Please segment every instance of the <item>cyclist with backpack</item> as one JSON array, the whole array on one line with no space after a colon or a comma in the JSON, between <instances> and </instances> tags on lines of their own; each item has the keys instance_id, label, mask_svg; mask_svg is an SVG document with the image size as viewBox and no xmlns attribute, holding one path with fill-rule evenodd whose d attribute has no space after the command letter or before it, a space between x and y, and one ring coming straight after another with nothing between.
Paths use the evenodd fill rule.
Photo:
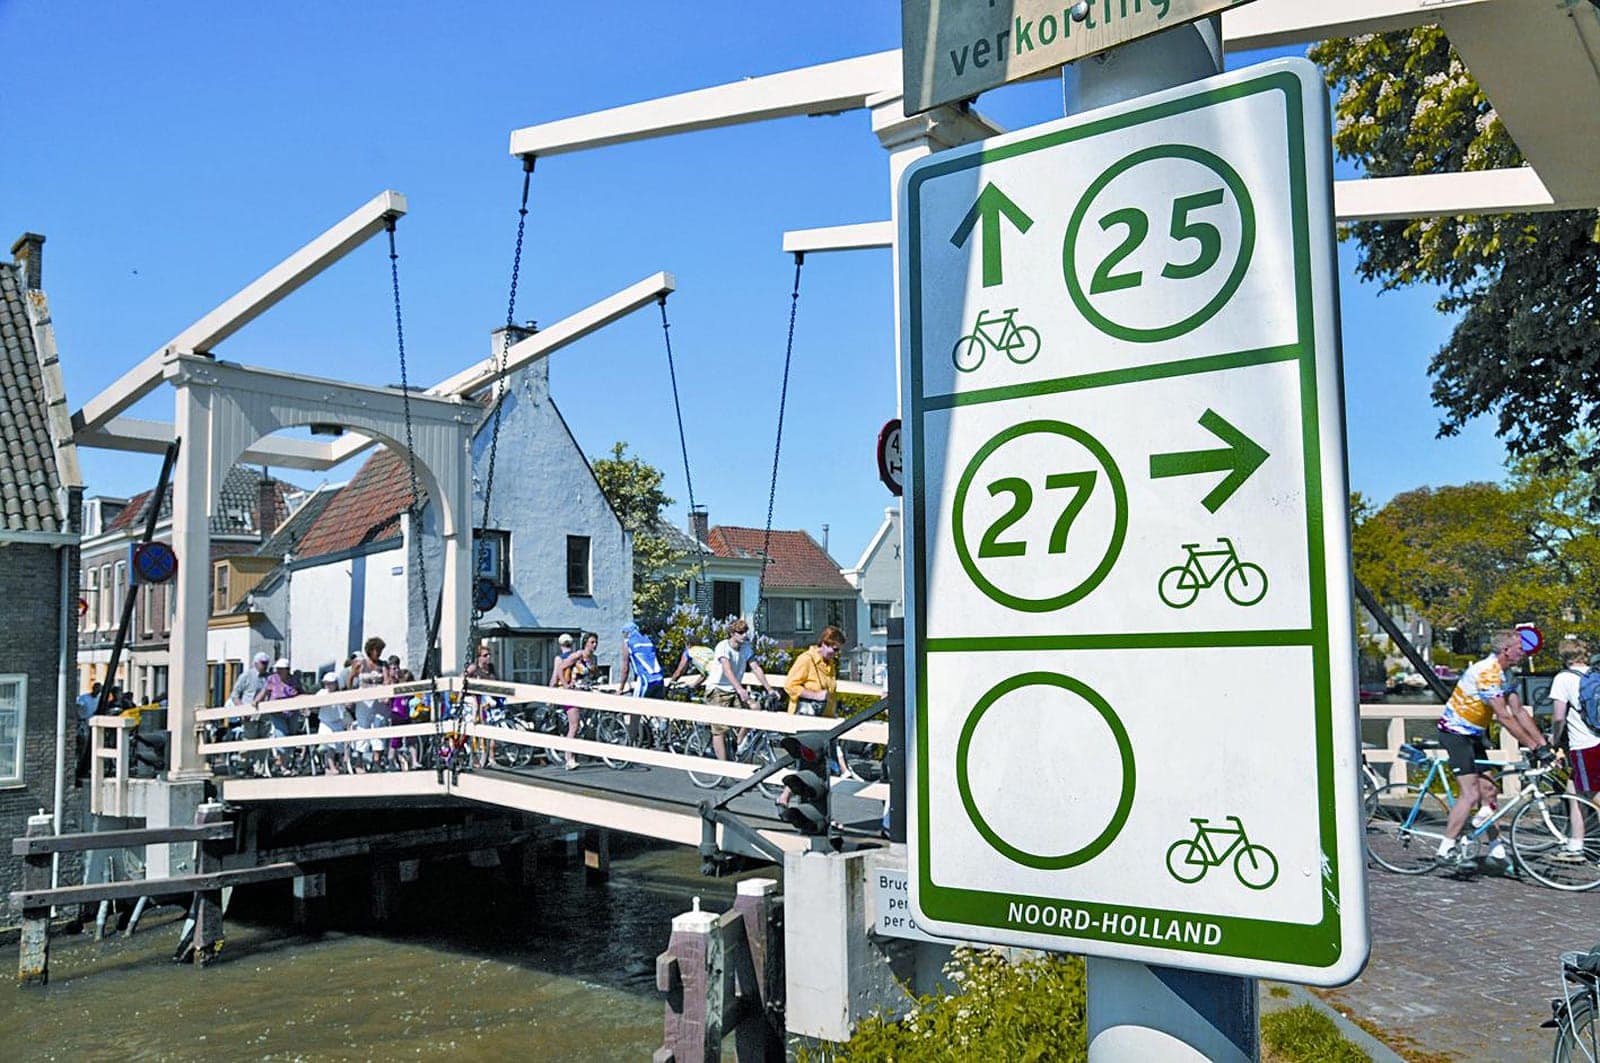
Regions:
<instances>
[{"instance_id":1,"label":"cyclist with backpack","mask_svg":"<svg viewBox=\"0 0 1600 1063\"><path fill-rule=\"evenodd\" d=\"M634 684L631 692L636 698L659 699L666 697L663 670L659 662L655 647L651 640L641 632L636 623L629 622L622 630L622 668L618 686L621 691L628 691L630 675Z\"/></svg>"},{"instance_id":2,"label":"cyclist with backpack","mask_svg":"<svg viewBox=\"0 0 1600 1063\"><path fill-rule=\"evenodd\" d=\"M1560 648L1563 669L1552 682L1550 693L1553 709L1551 740L1553 744L1566 748L1572 775L1570 787L1575 794L1593 799L1600 790L1600 673L1588 666L1589 647L1579 639L1563 639ZM1584 862L1585 823L1580 807L1573 803L1575 814L1570 817L1570 833L1556 859L1571 862Z\"/></svg>"},{"instance_id":3,"label":"cyclist with backpack","mask_svg":"<svg viewBox=\"0 0 1600 1063\"><path fill-rule=\"evenodd\" d=\"M1451 807L1437 855L1441 862L1454 859L1458 837L1477 806L1493 806L1498 788L1479 762L1487 757L1486 730L1494 719L1531 751L1530 760L1541 765L1555 756L1531 716L1512 691L1509 670L1525 657L1519 632L1501 629L1490 637L1491 654L1463 671L1438 722L1439 739L1461 788L1460 799ZM1507 861L1504 843L1497 838L1488 855L1491 860Z\"/></svg>"}]
</instances>

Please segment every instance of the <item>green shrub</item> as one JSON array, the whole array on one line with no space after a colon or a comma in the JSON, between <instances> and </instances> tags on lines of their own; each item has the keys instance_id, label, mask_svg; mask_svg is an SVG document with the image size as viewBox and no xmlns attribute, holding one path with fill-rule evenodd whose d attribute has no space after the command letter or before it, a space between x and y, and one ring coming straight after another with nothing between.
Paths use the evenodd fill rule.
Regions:
<instances>
[{"instance_id":1,"label":"green shrub","mask_svg":"<svg viewBox=\"0 0 1600 1063\"><path fill-rule=\"evenodd\" d=\"M1081 958L1054 954L1012 964L999 951L957 947L945 969L948 978L961 988L959 992L943 991L920 998L907 1016L899 1021L870 1018L861 1023L851 1041L821 1053L799 1052L797 1060L835 1060L868 1063L916 1061L1079 1061L1087 1059L1085 967Z\"/></svg>"},{"instance_id":2,"label":"green shrub","mask_svg":"<svg viewBox=\"0 0 1600 1063\"><path fill-rule=\"evenodd\" d=\"M1370 1057L1354 1045L1345 1040L1332 1020L1310 1004L1303 1005L1264 1015L1261 1020L1262 1043L1280 1059L1297 1063L1370 1063Z\"/></svg>"}]
</instances>

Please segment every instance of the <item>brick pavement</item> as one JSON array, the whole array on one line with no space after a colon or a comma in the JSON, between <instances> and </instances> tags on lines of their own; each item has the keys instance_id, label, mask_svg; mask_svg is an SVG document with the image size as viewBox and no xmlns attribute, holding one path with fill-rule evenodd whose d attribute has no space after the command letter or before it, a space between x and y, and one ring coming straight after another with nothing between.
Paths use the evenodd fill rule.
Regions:
<instances>
[{"instance_id":1,"label":"brick pavement","mask_svg":"<svg viewBox=\"0 0 1600 1063\"><path fill-rule=\"evenodd\" d=\"M1548 1060L1552 1033L1537 1026L1549 1016L1548 1000L1559 993L1557 958L1561 952L1588 948L1600 941L1600 890L1566 894L1530 883L1497 878L1454 879L1440 872L1418 877L1400 876L1372 866L1369 875L1372 954L1363 975L1349 986L1322 994L1329 1002L1384 1031L1403 1055L1409 1046L1461 1060Z\"/></svg>"}]
</instances>

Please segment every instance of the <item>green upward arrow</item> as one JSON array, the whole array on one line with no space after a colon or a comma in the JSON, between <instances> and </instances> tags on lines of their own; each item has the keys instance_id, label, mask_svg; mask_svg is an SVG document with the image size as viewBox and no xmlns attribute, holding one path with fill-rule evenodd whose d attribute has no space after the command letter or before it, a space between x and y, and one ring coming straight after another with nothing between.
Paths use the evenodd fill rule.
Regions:
<instances>
[{"instance_id":1,"label":"green upward arrow","mask_svg":"<svg viewBox=\"0 0 1600 1063\"><path fill-rule=\"evenodd\" d=\"M1000 219L1003 214L1020 233L1027 233L1034 221L993 183L987 183L950 239L957 248L965 245L978 222L982 220L983 287L990 287L1000 285L1003 280Z\"/></svg>"},{"instance_id":2,"label":"green upward arrow","mask_svg":"<svg viewBox=\"0 0 1600 1063\"><path fill-rule=\"evenodd\" d=\"M1154 455L1150 458L1150 476L1159 478L1227 471L1227 475L1203 498L1202 503L1208 511L1215 513L1238 490L1269 456L1268 452L1213 410L1207 408L1198 423L1227 444L1225 448Z\"/></svg>"}]
</instances>

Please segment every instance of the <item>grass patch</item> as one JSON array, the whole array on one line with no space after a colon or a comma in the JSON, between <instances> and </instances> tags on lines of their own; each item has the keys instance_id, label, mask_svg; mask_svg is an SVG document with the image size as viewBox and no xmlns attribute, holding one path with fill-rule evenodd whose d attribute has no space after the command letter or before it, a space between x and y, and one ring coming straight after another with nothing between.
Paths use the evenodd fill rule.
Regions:
<instances>
[{"instance_id":1,"label":"grass patch","mask_svg":"<svg viewBox=\"0 0 1600 1063\"><path fill-rule=\"evenodd\" d=\"M1332 1020L1308 1003L1262 1016L1261 1021L1262 1046L1271 1052L1271 1058L1290 1063L1370 1063L1370 1057L1356 1046L1345 1040Z\"/></svg>"},{"instance_id":2,"label":"grass patch","mask_svg":"<svg viewBox=\"0 0 1600 1063\"><path fill-rule=\"evenodd\" d=\"M1271 996L1275 998L1287 998L1291 996L1291 991L1286 987L1279 985L1277 986L1271 986L1268 991Z\"/></svg>"},{"instance_id":3,"label":"grass patch","mask_svg":"<svg viewBox=\"0 0 1600 1063\"><path fill-rule=\"evenodd\" d=\"M1000 1060L1027 1063L1077 1062L1087 1060L1084 961L1076 956L1050 955L1013 964L997 951L957 947L944 972L960 989L921 997L903 1020L896 1022L874 1017L862 1022L850 1042L797 1052L796 1063L906 1063L910 1061L941 1061Z\"/></svg>"}]
</instances>

